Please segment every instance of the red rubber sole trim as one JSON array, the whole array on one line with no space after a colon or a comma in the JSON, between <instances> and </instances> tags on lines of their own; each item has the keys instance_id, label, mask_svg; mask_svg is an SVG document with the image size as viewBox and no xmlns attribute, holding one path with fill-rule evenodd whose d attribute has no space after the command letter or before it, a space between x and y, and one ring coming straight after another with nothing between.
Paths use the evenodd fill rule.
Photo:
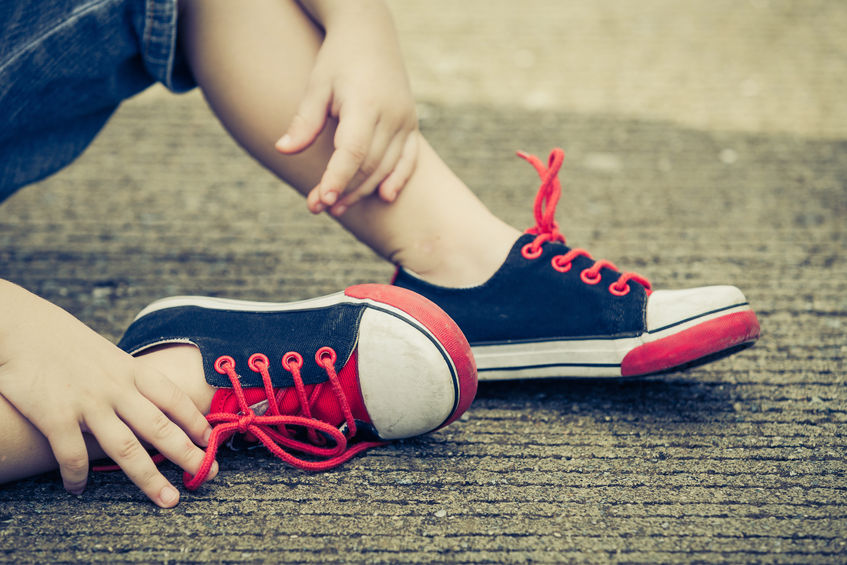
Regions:
<instances>
[{"instance_id":1,"label":"red rubber sole trim","mask_svg":"<svg viewBox=\"0 0 847 565\"><path fill-rule=\"evenodd\" d=\"M713 319L662 339L636 347L625 356L621 364L621 375L624 377L644 375L664 371L757 339L760 332L759 324L754 311L744 311Z\"/></svg>"},{"instance_id":2,"label":"red rubber sole trim","mask_svg":"<svg viewBox=\"0 0 847 565\"><path fill-rule=\"evenodd\" d=\"M349 287L344 291L345 295L359 299L368 299L397 308L414 318L430 332L443 346L454 363L459 381L459 400L454 412L442 427L456 420L469 408L475 397L477 390L477 369L471 349L463 333L455 322L439 307L433 302L418 294L400 287L378 284L363 284Z\"/></svg>"}]
</instances>

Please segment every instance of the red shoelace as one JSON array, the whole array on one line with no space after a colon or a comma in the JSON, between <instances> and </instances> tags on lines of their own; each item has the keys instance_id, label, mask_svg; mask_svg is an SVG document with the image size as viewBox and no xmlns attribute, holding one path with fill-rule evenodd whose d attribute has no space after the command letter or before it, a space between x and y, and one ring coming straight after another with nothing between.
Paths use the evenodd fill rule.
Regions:
<instances>
[{"instance_id":1,"label":"red shoelace","mask_svg":"<svg viewBox=\"0 0 847 565\"><path fill-rule=\"evenodd\" d=\"M267 409L260 415L249 405L232 357L220 356L213 365L216 371L229 377L237 404L231 411L223 410L208 414L207 419L213 427L206 453L199 470L193 477L188 473L184 473L184 484L190 490L196 489L206 480L219 446L236 433L244 434L250 439L258 440L275 455L292 466L309 471L323 471L340 465L363 451L383 443L366 441L351 445L347 442L357 434L356 423L335 368L336 352L328 347L323 347L316 353L315 360L327 373L328 381L315 385L304 385L300 372L303 362L302 356L295 352L286 353L282 358L282 367L292 375L294 386L274 391L269 371L270 362L267 356L261 353L253 354L248 360L248 368L262 376L265 399L251 406L267 404ZM312 408L318 402L326 387L330 388L344 418L343 429L312 416ZM292 453L298 452L312 458L305 459ZM293 394L296 408L290 409ZM285 404L289 406L284 414L281 407Z\"/></svg>"},{"instance_id":2,"label":"red shoelace","mask_svg":"<svg viewBox=\"0 0 847 565\"><path fill-rule=\"evenodd\" d=\"M536 225L526 230L526 233L537 236L532 242L524 245L521 251L523 257L530 260L538 258L542 253L543 243L556 242L566 243L565 237L560 231L555 218L555 210L561 194L561 187L558 175L564 159L563 149L557 148L551 152L546 166L536 156L518 151L518 155L534 166L542 182L534 202L534 213ZM635 281L644 286L648 295L651 293L652 286L648 279L636 273L626 272L620 274L619 278L608 287L610 293L619 296L627 295L631 288L627 281ZM594 260L585 249L575 248L565 254L554 256L550 263L554 269L563 273L569 271L575 258L582 256ZM592 267L585 269L579 275L583 282L590 285L598 284L602 277L600 272L604 267L618 271L614 263L606 260L597 260Z\"/></svg>"}]
</instances>

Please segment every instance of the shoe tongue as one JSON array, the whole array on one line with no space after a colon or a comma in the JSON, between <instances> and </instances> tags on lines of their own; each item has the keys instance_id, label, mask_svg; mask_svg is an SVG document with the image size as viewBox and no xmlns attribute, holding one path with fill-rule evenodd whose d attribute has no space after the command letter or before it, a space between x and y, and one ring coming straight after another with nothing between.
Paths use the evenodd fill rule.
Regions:
<instances>
[{"instance_id":1,"label":"shoe tongue","mask_svg":"<svg viewBox=\"0 0 847 565\"><path fill-rule=\"evenodd\" d=\"M355 420L370 423L370 418L366 411L358 382L357 363L357 350L354 350L345 366L337 371L342 390ZM339 427L345 422L344 414L331 384L328 380L320 385L309 385L305 387L306 397L311 400L315 387L319 386L321 391L310 407L312 417ZM237 398L232 388L218 388L213 397L210 413L238 413L240 410ZM259 387L243 388L247 403L257 415L262 415L268 410L269 404L264 388ZM302 415L301 408L294 386L284 389L273 389L276 394L281 390L285 391L279 405L280 413L288 415Z\"/></svg>"}]
</instances>

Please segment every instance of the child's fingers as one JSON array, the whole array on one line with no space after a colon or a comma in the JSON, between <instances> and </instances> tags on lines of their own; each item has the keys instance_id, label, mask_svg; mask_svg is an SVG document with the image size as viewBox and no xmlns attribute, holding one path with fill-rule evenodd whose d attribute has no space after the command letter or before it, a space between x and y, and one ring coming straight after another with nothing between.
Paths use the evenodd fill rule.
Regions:
<instances>
[{"instance_id":1,"label":"child's fingers","mask_svg":"<svg viewBox=\"0 0 847 565\"><path fill-rule=\"evenodd\" d=\"M379 150L376 157L380 159L375 167L370 167L366 170L362 168L356 175L348 188L348 192L335 205L330 208L330 213L336 216L340 216L351 206L363 198L373 193L379 184L392 170L401 156L403 143L402 138L396 137L384 148Z\"/></svg>"},{"instance_id":2,"label":"child's fingers","mask_svg":"<svg viewBox=\"0 0 847 565\"><path fill-rule=\"evenodd\" d=\"M189 397L167 377L158 371L142 363L136 363L135 385L141 394L153 403L158 409L162 411L177 425L197 444L203 446L207 445L209 436L211 432L211 426Z\"/></svg>"},{"instance_id":3,"label":"child's fingers","mask_svg":"<svg viewBox=\"0 0 847 565\"><path fill-rule=\"evenodd\" d=\"M281 153L290 154L302 151L312 144L322 130L326 122L332 93L329 87L311 87L309 87L286 133L276 142L275 147Z\"/></svg>"},{"instance_id":4,"label":"child's fingers","mask_svg":"<svg viewBox=\"0 0 847 565\"><path fill-rule=\"evenodd\" d=\"M312 213L317 214L323 212L327 207L321 202L320 197L319 186L314 188L307 194L306 199L307 207Z\"/></svg>"},{"instance_id":5,"label":"child's fingers","mask_svg":"<svg viewBox=\"0 0 847 565\"><path fill-rule=\"evenodd\" d=\"M68 491L76 495L82 494L87 484L89 461L87 449L80 428L76 422L70 421L71 425L65 425L58 428L55 433L45 433L54 456L57 460L64 487Z\"/></svg>"},{"instance_id":6,"label":"child's fingers","mask_svg":"<svg viewBox=\"0 0 847 565\"><path fill-rule=\"evenodd\" d=\"M403 151L393 170L388 175L380 184L379 189L379 194L382 199L387 202L393 202L411 177L415 170L417 164L418 148L418 134L415 130L406 140L404 146Z\"/></svg>"},{"instance_id":7,"label":"child's fingers","mask_svg":"<svg viewBox=\"0 0 847 565\"><path fill-rule=\"evenodd\" d=\"M332 206L346 189L369 154L376 120L375 116L362 112L357 112L344 119L340 120L334 140L336 149L331 156L318 186L322 202L327 206Z\"/></svg>"},{"instance_id":8,"label":"child's fingers","mask_svg":"<svg viewBox=\"0 0 847 565\"><path fill-rule=\"evenodd\" d=\"M383 177L389 172L393 162L399 158L400 152L399 146L396 141L396 135L392 132L388 132L377 123L375 128L371 135L370 145L367 152L358 169L348 183L343 193L345 197L351 193L363 190L367 192L372 192L377 183L372 180L375 176Z\"/></svg>"},{"instance_id":9,"label":"child's fingers","mask_svg":"<svg viewBox=\"0 0 847 565\"><path fill-rule=\"evenodd\" d=\"M148 443L168 459L189 473L194 474L199 470L205 455L204 451L196 446L181 428L168 418L163 412L147 399L141 395L132 400L122 402L118 409L118 415L132 430L136 435Z\"/></svg>"},{"instance_id":10,"label":"child's fingers","mask_svg":"<svg viewBox=\"0 0 847 565\"><path fill-rule=\"evenodd\" d=\"M367 155L349 183L344 194L345 198L354 193L360 194L345 204L350 204L362 197L373 192L379 182L389 173L400 156L402 148L402 143L397 132L386 128L377 123L373 134L370 148Z\"/></svg>"},{"instance_id":11,"label":"child's fingers","mask_svg":"<svg viewBox=\"0 0 847 565\"><path fill-rule=\"evenodd\" d=\"M104 412L86 418L86 425L107 455L118 465L132 482L137 486L155 503L161 507L168 508L175 506L179 500L179 492L160 472L136 436L116 414Z\"/></svg>"}]
</instances>

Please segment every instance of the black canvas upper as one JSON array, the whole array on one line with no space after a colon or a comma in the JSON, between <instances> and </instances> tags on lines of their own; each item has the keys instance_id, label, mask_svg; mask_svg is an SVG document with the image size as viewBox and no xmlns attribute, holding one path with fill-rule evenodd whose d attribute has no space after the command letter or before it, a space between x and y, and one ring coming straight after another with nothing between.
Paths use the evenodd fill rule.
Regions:
<instances>
[{"instance_id":1,"label":"black canvas upper","mask_svg":"<svg viewBox=\"0 0 847 565\"><path fill-rule=\"evenodd\" d=\"M536 237L525 233L513 246L501 268L485 283L476 287L455 289L429 284L400 269L393 284L414 291L432 300L453 318L465 334L471 345L570 338L615 338L639 335L645 331L646 289L637 282L629 280L631 291L623 297L609 293L609 287L621 274L607 267L601 270L602 281L593 286L580 280L580 272L593 265L594 261L586 257L576 257L569 272L561 273L551 266L552 257L566 253L571 249L562 243L544 243L541 255L535 259L525 259L520 249Z\"/></svg>"},{"instance_id":2,"label":"black canvas upper","mask_svg":"<svg viewBox=\"0 0 847 565\"><path fill-rule=\"evenodd\" d=\"M219 356L226 355L233 357L243 387L262 387L261 375L249 369L247 362L252 353L264 353L270 360L270 373L274 388L294 386L291 374L282 367L281 360L284 354L294 350L305 360L301 372L305 384L316 384L327 380L326 370L315 362L315 354L323 346L330 346L337 354L336 371L345 365L356 345L361 317L366 307L362 304L337 304L331 306L304 310L269 312L250 312L189 306L168 308L152 312L133 322L117 345L122 349L132 354L158 343L189 341L198 346L202 355L205 374L209 384L218 387L231 387L229 378L216 372L214 368L215 361Z\"/></svg>"}]
</instances>

